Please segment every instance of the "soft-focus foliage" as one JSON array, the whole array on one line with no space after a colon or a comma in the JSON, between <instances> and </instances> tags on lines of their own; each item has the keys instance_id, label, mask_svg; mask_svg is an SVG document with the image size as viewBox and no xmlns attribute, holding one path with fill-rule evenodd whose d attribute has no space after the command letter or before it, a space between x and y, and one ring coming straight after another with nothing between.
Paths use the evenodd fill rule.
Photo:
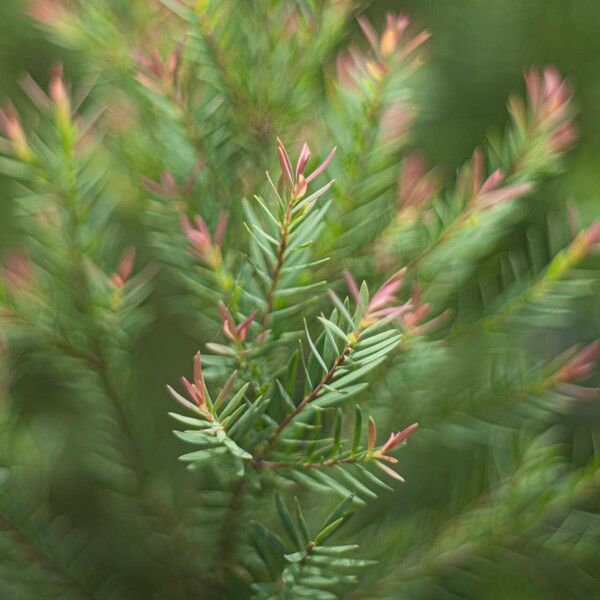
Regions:
<instances>
[{"instance_id":1,"label":"soft-focus foliage","mask_svg":"<svg viewBox=\"0 0 600 600\"><path fill-rule=\"evenodd\" d=\"M591 597L599 588L599 395L591 380L600 351L594 324L578 325L598 290L599 220L581 224L572 203L548 198L579 135L572 86L554 66L526 66L522 90L509 98L506 128L475 149L453 177L418 153L415 132L428 79L422 75L433 36L396 11L374 17L353 0L221 0L183 1L32 0L27 14L48 38L79 59L75 86L57 61L45 86L26 73L20 81L23 94L0 110L0 169L9 181L16 242L3 256L0 296L0 596L10 598L302 598Z\"/></svg>"}]
</instances>

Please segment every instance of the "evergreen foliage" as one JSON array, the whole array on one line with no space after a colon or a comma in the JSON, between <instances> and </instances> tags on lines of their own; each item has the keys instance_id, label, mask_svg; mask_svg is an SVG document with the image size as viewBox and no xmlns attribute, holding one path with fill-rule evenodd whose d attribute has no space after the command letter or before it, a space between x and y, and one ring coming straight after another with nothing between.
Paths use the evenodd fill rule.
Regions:
<instances>
[{"instance_id":1,"label":"evergreen foliage","mask_svg":"<svg viewBox=\"0 0 600 600\"><path fill-rule=\"evenodd\" d=\"M81 85L71 90L60 65L51 74L46 91L27 74L21 82L30 103L3 104L0 170L13 181L11 201L22 232L18 249L4 257L0 305L2 340L0 426L0 597L9 598L485 598L492 579L515 577L532 597L588 597L597 592L600 480L597 390L589 383L600 349L594 330L575 335L589 299L597 295L600 221L581 228L571 207L550 202L544 192L564 168L565 155L577 139L570 86L553 67L526 70L524 92L510 99L506 132L478 147L454 177L443 177L412 150L419 84L429 33L416 29L405 15L388 14L385 23L370 24L359 1L220 0L141 2L94 0L35 0L29 11L50 38L77 53L82 63ZM162 361L193 344L197 353L180 367L181 383L155 387L147 347L158 349Z\"/></svg>"}]
</instances>

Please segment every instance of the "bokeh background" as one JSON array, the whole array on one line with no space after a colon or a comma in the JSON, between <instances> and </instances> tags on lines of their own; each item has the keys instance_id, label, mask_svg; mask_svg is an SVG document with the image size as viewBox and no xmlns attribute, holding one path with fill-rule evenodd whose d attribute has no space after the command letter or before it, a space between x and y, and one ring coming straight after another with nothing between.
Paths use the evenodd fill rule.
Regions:
<instances>
[{"instance_id":1,"label":"bokeh background","mask_svg":"<svg viewBox=\"0 0 600 600\"><path fill-rule=\"evenodd\" d=\"M367 12L376 24L381 22L387 10L405 11L417 24L432 31L419 97L421 114L416 126L415 147L425 154L432 164L441 165L450 174L467 159L473 149L491 132L501 130L506 124L506 100L510 94L522 89L522 72L530 66L556 65L568 77L575 89L580 137L576 150L569 155L567 173L550 192L558 198L568 199L580 207L583 222L590 222L597 213L600 185L600 4L594 0L463 0L456 2L441 0L374 1ZM19 97L22 93L18 84L19 77L26 71L42 84L47 81L50 66L60 59L66 62L69 77L75 81L81 71L76 54L48 41L48 37L27 17L22 0L4 0L0 5L0 97ZM2 224L0 231L0 248L9 245L14 231L10 226L10 202L0 204Z\"/></svg>"},{"instance_id":2,"label":"bokeh background","mask_svg":"<svg viewBox=\"0 0 600 600\"><path fill-rule=\"evenodd\" d=\"M368 11L374 22L380 23L387 9L404 11L419 25L430 30L433 36L426 49L427 61L419 75L418 100L422 110L415 127L414 146L450 178L458 165L468 159L473 149L492 131L502 131L506 122L506 100L511 93L522 90L522 72L529 66L556 65L572 82L579 112L577 118L580 140L576 149L568 155L566 174L543 191L549 202L569 200L577 207L583 223L591 223L600 212L600 2L592 0L406 0L373 2ZM20 0L1 0L0 5L0 99L23 97L17 81L25 70L42 84L46 83L50 66L59 59L64 61L69 78L76 83L83 70L77 54L54 43L28 18ZM169 312L163 312L156 302L157 317L151 335L144 339L137 352L139 370L144 373L143 384L149 398L155 398L166 382L175 380L196 349L194 340L178 327ZM544 588L536 584L529 587L526 567L517 562L515 568L519 573L509 580L507 568L496 570L491 564L481 570L489 579L488 586L471 588L486 591L485 598L538 598L541 591L553 598L584 598L592 588L577 588L577 584ZM66 469L55 503L79 514L82 520L94 514L79 473ZM61 391L42 378L32 379L17 370L14 376L18 384L16 395L26 410L34 411ZM13 226L14 212L10 200L12 184L0 176L0 254L20 244L18 229ZM589 331L600 331L600 303L596 296L582 303L572 331L566 333L565 346L589 337ZM475 597L459 572L456 582L446 581L444 598ZM132 241L141 234L134 210L127 210L126 201L120 218L128 225ZM153 417L164 413L167 402L150 407L145 426L152 427ZM413 493L422 494L435 483L435 475L429 475ZM162 350L165 346L173 350L167 357Z\"/></svg>"},{"instance_id":3,"label":"bokeh background","mask_svg":"<svg viewBox=\"0 0 600 600\"><path fill-rule=\"evenodd\" d=\"M449 174L467 159L474 148L492 131L502 129L506 122L506 100L511 93L522 89L522 72L529 66L555 65L568 76L575 89L580 137L576 150L570 154L567 174L551 192L556 195L573 201L581 209L584 222L594 219L600 198L600 4L593 0L463 0L456 2L440 0L375 1L367 12L375 22L381 22L387 9L404 11L418 24L432 31L432 42L427 45L427 61L419 98L422 113L416 127L415 144L433 164L442 165ZM78 60L76 54L52 43L27 15L21 0L4 0L0 6L0 97L18 97L22 92L18 84L19 77L26 71L42 84L47 81L50 66L60 59L65 61L70 77L77 82ZM0 231L0 247L9 246L14 231L10 226L11 205L4 201L0 207L3 225Z\"/></svg>"},{"instance_id":4,"label":"bokeh background","mask_svg":"<svg viewBox=\"0 0 600 600\"><path fill-rule=\"evenodd\" d=\"M493 126L503 127L506 120L505 104L509 93L522 89L521 73L527 66L552 64L568 75L576 90L580 114L581 141L571 161L570 177L564 183L583 205L593 203L593 192L600 184L600 174L596 162L600 145L600 38L598 34L600 7L594 0L526 0L463 0L456 2L441 0L375 1L368 12L375 22L380 22L386 10L403 10L418 23L432 31L434 43L429 44L427 69L431 72L430 86L422 91L426 109L420 122L417 139L433 162L455 167L462 162ZM38 82L47 79L50 65L58 58L66 59L70 76L77 75L77 56L50 42L26 15L21 0L4 0L0 7L0 94L11 97L19 91L17 81L23 71L29 71Z\"/></svg>"}]
</instances>

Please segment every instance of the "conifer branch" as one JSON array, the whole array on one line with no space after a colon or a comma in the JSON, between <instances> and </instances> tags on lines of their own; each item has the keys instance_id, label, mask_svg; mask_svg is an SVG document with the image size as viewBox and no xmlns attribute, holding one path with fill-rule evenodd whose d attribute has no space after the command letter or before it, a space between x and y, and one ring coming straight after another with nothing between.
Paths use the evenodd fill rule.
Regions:
<instances>
[{"instance_id":1,"label":"conifer branch","mask_svg":"<svg viewBox=\"0 0 600 600\"><path fill-rule=\"evenodd\" d=\"M514 574L519 552L535 570L565 568L573 577L563 587L583 597L593 586L598 471L596 422L598 338L594 320L576 311L594 291L600 235L598 222L581 230L556 204L527 202L561 169L562 158L577 138L570 87L554 67L526 71L526 101L509 100L510 123L503 137L475 151L450 185L443 185L437 168L406 149L422 92L436 93L437 53L425 80L414 78L428 31L415 30L407 15L388 13L381 27L374 27L353 0L264 2L166 0L108 6L104 0L30 0L31 15L54 40L69 48L96 82L73 97L59 67L52 72L47 94L28 76L22 86L37 108L35 119L7 102L0 111L0 171L14 182L17 235L7 232L15 248L0 258L0 350L12 377L0 383L0 591L7 595L85 597L202 597L307 598L428 596L463 588L465 567L473 595L490 595L489 557L494 557L494 575ZM180 410L171 413L174 437L160 425L161 402L156 387L191 342L198 348L189 377L167 391ZM355 557L356 541L367 539L369 560ZM287 150L275 132L299 147L294 164ZM139 270L151 251L159 266ZM310 147L338 149L313 158ZM531 577L531 594L548 589Z\"/></svg>"},{"instance_id":2,"label":"conifer branch","mask_svg":"<svg viewBox=\"0 0 600 600\"><path fill-rule=\"evenodd\" d=\"M26 561L29 563L33 562L50 580L49 585L53 585L55 582L59 582L62 594L66 594L70 597L84 599L90 599L95 598L93 594L82 586L80 582L75 579L60 565L53 560L53 555L42 551L39 546L4 514L0 512L0 536L3 533L11 539L14 546L11 550L17 549L24 554Z\"/></svg>"}]
</instances>

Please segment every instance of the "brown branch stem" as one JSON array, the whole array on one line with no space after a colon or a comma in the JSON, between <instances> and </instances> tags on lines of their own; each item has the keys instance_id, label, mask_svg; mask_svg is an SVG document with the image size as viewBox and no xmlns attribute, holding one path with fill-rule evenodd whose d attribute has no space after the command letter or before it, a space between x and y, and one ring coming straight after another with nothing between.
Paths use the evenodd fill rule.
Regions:
<instances>
[{"instance_id":1,"label":"brown branch stem","mask_svg":"<svg viewBox=\"0 0 600 600\"><path fill-rule=\"evenodd\" d=\"M316 469L324 467L331 467L343 464L354 464L361 461L356 457L348 457L346 458L339 458L329 459L322 462L300 463L294 463L283 461L271 461L263 459L253 461L253 466L258 469L263 469L296 468L301 467L307 469Z\"/></svg>"},{"instance_id":2,"label":"brown branch stem","mask_svg":"<svg viewBox=\"0 0 600 600\"><path fill-rule=\"evenodd\" d=\"M323 376L319 383L315 386L311 392L306 395L293 411L289 413L279 424L277 428L269 440L266 447L254 458L253 464L260 464L272 451L280 435L296 416L298 416L307 405L316 399L323 388L332 380L338 369L342 366L358 340L359 332L355 332L355 338L352 342L348 342L341 353L328 371Z\"/></svg>"},{"instance_id":3,"label":"brown branch stem","mask_svg":"<svg viewBox=\"0 0 600 600\"><path fill-rule=\"evenodd\" d=\"M270 284L265 296L267 305L265 311L262 316L260 321L263 326L267 323L269 316L273 309L275 289L279 280L281 273L281 269L283 265L285 252L288 244L289 229L292 217L292 200L290 200L283 221L281 229L281 237L277 252L277 256L275 265L273 271Z\"/></svg>"}]
</instances>

